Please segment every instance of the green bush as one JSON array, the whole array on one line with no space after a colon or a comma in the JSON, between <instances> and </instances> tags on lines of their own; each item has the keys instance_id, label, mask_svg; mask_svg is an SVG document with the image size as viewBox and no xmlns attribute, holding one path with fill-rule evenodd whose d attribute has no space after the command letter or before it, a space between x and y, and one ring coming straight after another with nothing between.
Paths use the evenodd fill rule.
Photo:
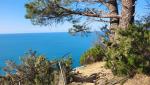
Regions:
<instances>
[{"instance_id":1,"label":"green bush","mask_svg":"<svg viewBox=\"0 0 150 85\"><path fill-rule=\"evenodd\" d=\"M112 72L117 75L127 75L132 76L136 73L142 73L149 74L150 72L150 31L145 29L143 26L137 26L133 25L135 26L131 26L127 29L123 30L116 30L116 35L115 33L114 41L112 42L108 42L112 44L110 45L107 44L106 52L107 58L106 56L107 60L106 66L112 69Z\"/></svg>"},{"instance_id":2,"label":"green bush","mask_svg":"<svg viewBox=\"0 0 150 85\"><path fill-rule=\"evenodd\" d=\"M0 79L0 83L3 85L19 85L19 82L22 85L58 85L58 83L60 75L60 68L59 63L60 63L64 72L62 72L66 75L66 79L69 79L70 77L70 73L72 69L71 65L72 61L70 57L59 59L61 60L51 60L51 61L47 59L43 56L37 56L33 53L35 52L30 52L24 56L21 60L21 64L18 65L12 62L13 61L9 61L8 60L7 65L4 69L5 73L6 71L6 76L1 77Z\"/></svg>"},{"instance_id":3,"label":"green bush","mask_svg":"<svg viewBox=\"0 0 150 85\"><path fill-rule=\"evenodd\" d=\"M80 64L82 65L86 64L90 64L97 61L102 61L105 55L103 48L99 45L95 45L95 46L87 50L80 58Z\"/></svg>"}]
</instances>

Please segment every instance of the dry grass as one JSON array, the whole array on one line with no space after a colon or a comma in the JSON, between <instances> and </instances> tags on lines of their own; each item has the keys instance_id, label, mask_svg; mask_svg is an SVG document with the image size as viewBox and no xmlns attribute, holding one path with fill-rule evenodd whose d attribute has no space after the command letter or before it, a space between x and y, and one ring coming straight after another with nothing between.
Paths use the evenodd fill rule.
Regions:
<instances>
[{"instance_id":1,"label":"dry grass","mask_svg":"<svg viewBox=\"0 0 150 85\"><path fill-rule=\"evenodd\" d=\"M127 82L123 85L150 85L150 76L147 76L142 74L138 74L133 77L135 78L129 79L127 80L129 81L125 81Z\"/></svg>"}]
</instances>

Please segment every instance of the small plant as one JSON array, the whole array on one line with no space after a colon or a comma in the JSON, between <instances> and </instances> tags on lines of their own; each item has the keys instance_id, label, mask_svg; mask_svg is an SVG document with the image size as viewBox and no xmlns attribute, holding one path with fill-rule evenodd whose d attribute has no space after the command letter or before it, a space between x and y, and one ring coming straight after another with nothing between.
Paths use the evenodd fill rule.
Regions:
<instances>
[{"instance_id":1,"label":"small plant","mask_svg":"<svg viewBox=\"0 0 150 85\"><path fill-rule=\"evenodd\" d=\"M98 44L93 47L87 50L80 58L80 63L81 65L88 64L98 61L102 61L105 55L103 48L99 45Z\"/></svg>"}]
</instances>

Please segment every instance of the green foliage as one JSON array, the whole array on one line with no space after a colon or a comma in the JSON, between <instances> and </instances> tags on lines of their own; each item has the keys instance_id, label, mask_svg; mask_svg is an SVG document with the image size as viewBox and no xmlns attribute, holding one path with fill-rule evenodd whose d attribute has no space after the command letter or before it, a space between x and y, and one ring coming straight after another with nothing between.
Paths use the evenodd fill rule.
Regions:
<instances>
[{"instance_id":1,"label":"green foliage","mask_svg":"<svg viewBox=\"0 0 150 85\"><path fill-rule=\"evenodd\" d=\"M64 20L64 16L68 17L66 16L70 15L67 10L66 10L61 7L60 8L61 0L32 0L26 4L25 5L26 10L27 14L24 16L28 19L32 19L31 20L34 25L36 24L37 25L48 25L53 23L54 21L59 22L63 21Z\"/></svg>"},{"instance_id":2,"label":"green foliage","mask_svg":"<svg viewBox=\"0 0 150 85\"><path fill-rule=\"evenodd\" d=\"M66 74L66 79L70 80L69 79L70 77L70 73L72 69L72 59L71 57L67 58L65 58L58 60L52 60L50 61L43 56L36 56L34 52L31 52L27 54L21 59L22 63L18 65L12 62L13 61L9 61L8 60L7 65L4 69L5 73L6 71L6 76L4 76L1 78L0 79L0 83L2 83L2 85L18 85L20 83L22 85L57 85L59 80L60 74L60 68L58 64L58 62L60 63L62 67L61 67L64 71L65 76Z\"/></svg>"},{"instance_id":3,"label":"green foliage","mask_svg":"<svg viewBox=\"0 0 150 85\"><path fill-rule=\"evenodd\" d=\"M98 61L102 61L105 55L103 48L99 45L95 45L95 46L87 50L80 58L80 63L81 65L88 64Z\"/></svg>"},{"instance_id":4,"label":"green foliage","mask_svg":"<svg viewBox=\"0 0 150 85\"><path fill-rule=\"evenodd\" d=\"M100 14L104 14L100 11L102 10L99 8L100 3L94 1L86 0L87 1L81 0L82 1L78 0L30 0L25 4L26 12L26 16L25 14L26 19L30 19L32 23L32 24L37 25L51 25L57 23L62 23L67 21L72 23L73 24L69 31L71 33L75 35L76 32L82 32L84 34L89 33L90 29L89 28L95 27L95 23L99 23L99 21L106 22L108 22L104 20L99 18L99 16L103 16ZM94 24L93 22L94 20ZM96 17L98 18L95 18Z\"/></svg>"},{"instance_id":5,"label":"green foliage","mask_svg":"<svg viewBox=\"0 0 150 85\"><path fill-rule=\"evenodd\" d=\"M107 62L106 66L112 69L112 72L117 75L127 75L132 76L136 73L140 72L145 73L150 73L150 31L145 29L143 26L137 26L133 25L135 26L130 26L129 28L124 30L123 29L119 30L121 29L116 30L115 39L113 42L109 42L111 41L108 42L112 44L110 45L107 44L106 54L107 56Z\"/></svg>"}]
</instances>

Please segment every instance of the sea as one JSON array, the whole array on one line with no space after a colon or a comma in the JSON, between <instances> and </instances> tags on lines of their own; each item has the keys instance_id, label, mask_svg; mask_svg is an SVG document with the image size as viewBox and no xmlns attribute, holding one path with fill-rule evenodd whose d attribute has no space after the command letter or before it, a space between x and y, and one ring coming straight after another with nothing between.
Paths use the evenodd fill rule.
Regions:
<instances>
[{"instance_id":1,"label":"sea","mask_svg":"<svg viewBox=\"0 0 150 85\"><path fill-rule=\"evenodd\" d=\"M1 73L3 74L2 68L6 66L6 61L10 60L16 62L14 63L20 64L20 58L26 53L30 50L37 51L37 55L42 55L46 57L48 59L57 59L63 57L64 55L68 55L72 56L73 62L73 67L75 67L80 66L79 62L80 58L81 55L88 49L93 46L95 42L97 39L97 34L93 32L94 33L91 33L84 35L79 34L74 36L66 32L60 32L56 33L34 33L16 34L0 34L0 75Z\"/></svg>"}]
</instances>

